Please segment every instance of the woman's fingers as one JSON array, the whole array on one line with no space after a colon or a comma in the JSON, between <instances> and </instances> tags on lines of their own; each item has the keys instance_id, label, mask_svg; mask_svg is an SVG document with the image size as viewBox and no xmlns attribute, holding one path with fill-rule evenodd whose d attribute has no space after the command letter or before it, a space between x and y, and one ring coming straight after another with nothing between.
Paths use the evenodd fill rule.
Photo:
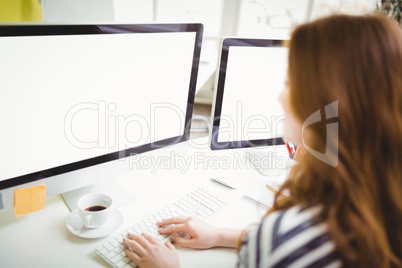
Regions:
<instances>
[{"instance_id":1,"label":"woman's fingers","mask_svg":"<svg viewBox=\"0 0 402 268\"><path fill-rule=\"evenodd\" d=\"M144 249L136 240L132 239L125 239L123 242L124 246L131 251L135 252L138 256L142 256L144 253Z\"/></svg>"},{"instance_id":2,"label":"woman's fingers","mask_svg":"<svg viewBox=\"0 0 402 268\"><path fill-rule=\"evenodd\" d=\"M167 247L172 250L175 249L174 245L169 241L165 244L166 246Z\"/></svg>"},{"instance_id":3,"label":"woman's fingers","mask_svg":"<svg viewBox=\"0 0 402 268\"><path fill-rule=\"evenodd\" d=\"M177 252L174 246L169 242L165 244L160 243L157 239L152 236L147 234L144 234L140 236L134 235L129 235L129 239L124 241L124 245L128 247L125 251L127 257L140 267L179 267L179 260ZM145 242L146 248L142 247L138 241L144 243L143 239Z\"/></svg>"},{"instance_id":4,"label":"woman's fingers","mask_svg":"<svg viewBox=\"0 0 402 268\"><path fill-rule=\"evenodd\" d=\"M126 249L125 252L126 256L132 260L135 264L139 264L140 262L140 258L141 258L137 253L132 251L128 249Z\"/></svg>"},{"instance_id":5,"label":"woman's fingers","mask_svg":"<svg viewBox=\"0 0 402 268\"><path fill-rule=\"evenodd\" d=\"M179 236L173 238L173 242L177 245L182 247L191 248L196 248L196 243L198 242L193 239L183 238Z\"/></svg>"},{"instance_id":6,"label":"woman's fingers","mask_svg":"<svg viewBox=\"0 0 402 268\"><path fill-rule=\"evenodd\" d=\"M190 220L190 217L181 216L179 217L175 217L158 222L158 225L162 227L163 226L169 225L172 224L181 224L186 222Z\"/></svg>"},{"instance_id":7,"label":"woman's fingers","mask_svg":"<svg viewBox=\"0 0 402 268\"><path fill-rule=\"evenodd\" d=\"M137 242L139 244L144 248L147 248L149 246L149 242L144 236L144 235L129 234L127 237L131 240L133 240Z\"/></svg>"},{"instance_id":8,"label":"woman's fingers","mask_svg":"<svg viewBox=\"0 0 402 268\"><path fill-rule=\"evenodd\" d=\"M169 234L179 232L183 232L187 233L191 232L191 226L190 222L192 221L192 217L186 217L182 216L184 217L176 217L169 219L168 219L157 224L162 227L159 231L159 233L164 234ZM164 226L168 226L167 227L163 227Z\"/></svg>"},{"instance_id":9,"label":"woman's fingers","mask_svg":"<svg viewBox=\"0 0 402 268\"><path fill-rule=\"evenodd\" d=\"M146 241L147 239L149 243L154 244L159 243L159 242L155 237L145 233L141 235L146 239Z\"/></svg>"},{"instance_id":10,"label":"woman's fingers","mask_svg":"<svg viewBox=\"0 0 402 268\"><path fill-rule=\"evenodd\" d=\"M129 234L128 237L128 239L125 239L123 243L125 246L129 248L141 257L143 256L145 251L148 249L151 242L144 236L142 234L141 236L133 234Z\"/></svg>"},{"instance_id":11,"label":"woman's fingers","mask_svg":"<svg viewBox=\"0 0 402 268\"><path fill-rule=\"evenodd\" d=\"M185 224L176 224L178 225L174 225L164 228L160 229L159 232L159 233L164 234L168 234L180 232L188 232L188 226Z\"/></svg>"}]
</instances>

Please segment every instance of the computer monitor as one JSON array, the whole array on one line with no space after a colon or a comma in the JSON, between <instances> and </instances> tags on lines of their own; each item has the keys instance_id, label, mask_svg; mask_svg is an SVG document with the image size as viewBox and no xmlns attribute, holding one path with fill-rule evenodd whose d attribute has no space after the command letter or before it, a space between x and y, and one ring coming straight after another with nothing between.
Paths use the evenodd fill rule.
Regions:
<instances>
[{"instance_id":1,"label":"computer monitor","mask_svg":"<svg viewBox=\"0 0 402 268\"><path fill-rule=\"evenodd\" d=\"M251 161L256 164L258 170L267 173L271 170L279 169L286 164L288 158L287 151L282 138L283 132L283 123L286 118L279 101L280 92L284 89L286 83L288 50L284 45L284 40L238 38L226 38L221 41L220 57L218 63L214 100L212 109L213 121L210 146L212 150L244 148L263 148L263 150L248 150L247 154ZM260 158L265 156L265 160Z\"/></svg>"},{"instance_id":2,"label":"computer monitor","mask_svg":"<svg viewBox=\"0 0 402 268\"><path fill-rule=\"evenodd\" d=\"M203 28L201 24L113 24L105 25L0 25L0 123L2 130L0 134L0 191L3 208L12 208L14 204L14 189L45 183L48 197L108 180L131 170L128 158L133 155L167 146L188 140L200 54Z\"/></svg>"}]
</instances>

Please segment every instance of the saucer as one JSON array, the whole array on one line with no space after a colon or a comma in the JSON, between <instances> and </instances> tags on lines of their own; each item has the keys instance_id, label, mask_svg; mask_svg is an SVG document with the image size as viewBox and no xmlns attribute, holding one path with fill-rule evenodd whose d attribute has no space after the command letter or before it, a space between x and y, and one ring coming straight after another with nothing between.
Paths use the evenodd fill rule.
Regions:
<instances>
[{"instance_id":1,"label":"saucer","mask_svg":"<svg viewBox=\"0 0 402 268\"><path fill-rule=\"evenodd\" d=\"M123 216L118 209L114 209L110 217L106 223L102 227L95 229L90 229L85 227L78 213L78 210L76 209L67 217L66 224L68 230L73 234L80 237L85 238L98 238L106 236L118 228L122 224L123 220Z\"/></svg>"}]
</instances>

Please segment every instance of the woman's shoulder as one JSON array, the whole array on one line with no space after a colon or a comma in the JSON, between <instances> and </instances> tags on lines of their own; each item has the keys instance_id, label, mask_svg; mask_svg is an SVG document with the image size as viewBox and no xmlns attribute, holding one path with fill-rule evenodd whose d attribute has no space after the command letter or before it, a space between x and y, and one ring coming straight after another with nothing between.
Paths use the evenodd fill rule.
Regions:
<instances>
[{"instance_id":1,"label":"woman's shoulder","mask_svg":"<svg viewBox=\"0 0 402 268\"><path fill-rule=\"evenodd\" d=\"M337 257L334 244L328 232L328 228L324 219L320 216L322 210L320 206L309 207L295 206L288 209L271 213L255 228L251 230L243 242L242 252L246 247L246 253L249 264L248 267L255 267L251 264L259 263L256 267L287 267L293 265L300 267L310 266L315 267L330 266L337 267L341 264Z\"/></svg>"},{"instance_id":2,"label":"woman's shoulder","mask_svg":"<svg viewBox=\"0 0 402 268\"><path fill-rule=\"evenodd\" d=\"M278 236L289 234L295 235L300 232L314 226L321 226L321 228L326 229L326 225L322 216L321 218L322 207L320 206L305 207L300 205L298 205L288 209L276 211L270 214L262 221L260 225L265 226L272 225L273 229L272 231Z\"/></svg>"}]
</instances>

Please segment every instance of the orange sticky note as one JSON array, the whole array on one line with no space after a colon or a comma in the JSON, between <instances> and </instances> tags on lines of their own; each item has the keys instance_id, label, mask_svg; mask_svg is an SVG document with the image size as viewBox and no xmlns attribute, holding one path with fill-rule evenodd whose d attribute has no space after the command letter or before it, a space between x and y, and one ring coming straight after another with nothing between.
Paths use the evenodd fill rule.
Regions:
<instances>
[{"instance_id":1,"label":"orange sticky note","mask_svg":"<svg viewBox=\"0 0 402 268\"><path fill-rule=\"evenodd\" d=\"M46 187L45 183L40 185L18 189L15 190L14 194L14 198L15 216L18 217L43 209L45 207L46 195Z\"/></svg>"}]
</instances>

